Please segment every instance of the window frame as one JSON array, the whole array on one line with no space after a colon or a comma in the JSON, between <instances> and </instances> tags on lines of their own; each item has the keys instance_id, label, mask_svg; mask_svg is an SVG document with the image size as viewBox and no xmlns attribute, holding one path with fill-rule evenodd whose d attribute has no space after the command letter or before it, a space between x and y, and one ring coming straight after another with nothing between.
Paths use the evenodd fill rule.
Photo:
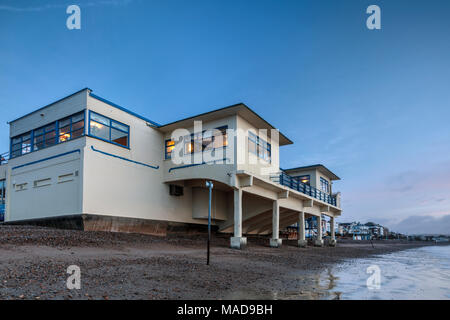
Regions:
<instances>
[{"instance_id":1,"label":"window frame","mask_svg":"<svg viewBox=\"0 0 450 320\"><path fill-rule=\"evenodd\" d=\"M166 139L165 142L164 146L165 150L165 160L168 160L172 158L172 152L175 146L175 141L170 139ZM172 146L172 145L168 145L168 143L169 143L172 142L173 144L173 147L169 153L167 149L167 148Z\"/></svg>"},{"instance_id":2,"label":"window frame","mask_svg":"<svg viewBox=\"0 0 450 320\"><path fill-rule=\"evenodd\" d=\"M272 153L271 144L264 139L257 135L251 131L248 131L248 137L247 141L248 147L248 152L253 154L259 158L271 164L272 157ZM253 152L250 148L250 142L255 144L255 152ZM260 147L261 149L262 154L260 154Z\"/></svg>"},{"instance_id":3,"label":"window frame","mask_svg":"<svg viewBox=\"0 0 450 320\"><path fill-rule=\"evenodd\" d=\"M130 126L126 124L108 117L101 114L97 112L90 110L89 109L88 130L88 136L92 138L98 139L102 141L107 142L112 144L126 149L130 149ZM96 136L91 133L91 121L98 123L109 128L109 140ZM122 132L127 134L127 146L125 146L119 143L115 142L110 139L112 139L111 135L112 129ZM92 114L97 115L106 119L109 120L109 125L93 120L91 116ZM119 125L127 127L127 131L123 131L123 130L113 126L113 122Z\"/></svg>"},{"instance_id":4,"label":"window frame","mask_svg":"<svg viewBox=\"0 0 450 320\"><path fill-rule=\"evenodd\" d=\"M10 138L10 157L11 159L19 157L24 155L30 153L48 148L65 142L74 140L85 136L86 120L86 110L82 110L73 114L55 121L46 124L37 128L33 129L28 132L18 135L14 137ZM71 118L70 130L71 138L64 141L59 141L59 122ZM73 139L72 121L73 117L77 116L82 115L84 124L82 128L75 130L83 133L79 136ZM23 137L29 134L30 136L30 146L22 146L21 148L14 150L15 151L21 150L20 154L16 155L13 153L14 146L18 145L23 144ZM46 139L46 135L53 132L54 134L55 143L47 146ZM22 141L13 144L14 139L18 139L19 137ZM34 139L42 137L42 141L37 143ZM36 148L36 144L42 144L42 148ZM28 152L23 152L23 148L30 148ZM42 133L36 134L38 131L42 131ZM53 128L47 130L51 125ZM80 122L81 120L77 121Z\"/></svg>"},{"instance_id":5,"label":"window frame","mask_svg":"<svg viewBox=\"0 0 450 320\"><path fill-rule=\"evenodd\" d=\"M201 133L191 133L190 135L186 135L183 139L183 155L185 156L190 155L201 152L219 150L217 149L225 148L229 145L228 142L228 136L227 132L228 128L228 125L226 125L215 128L203 130ZM219 135L215 134L216 129L222 133L220 136L225 137L222 141L222 146L216 148L214 145L216 139ZM208 148L203 144L204 140L204 134L209 131L211 132L211 136L206 139L211 139L211 143L212 147ZM196 150L195 145L196 141L198 144L198 141L201 141L201 150ZM192 152L186 152L186 146L191 145ZM195 139L194 136L202 138ZM191 138L188 141L187 137Z\"/></svg>"},{"instance_id":6,"label":"window frame","mask_svg":"<svg viewBox=\"0 0 450 320\"><path fill-rule=\"evenodd\" d=\"M320 190L323 192L330 193L330 188L329 184L330 185L329 181L322 177L320 177ZM325 190L324 191L324 186L327 189Z\"/></svg>"}]
</instances>

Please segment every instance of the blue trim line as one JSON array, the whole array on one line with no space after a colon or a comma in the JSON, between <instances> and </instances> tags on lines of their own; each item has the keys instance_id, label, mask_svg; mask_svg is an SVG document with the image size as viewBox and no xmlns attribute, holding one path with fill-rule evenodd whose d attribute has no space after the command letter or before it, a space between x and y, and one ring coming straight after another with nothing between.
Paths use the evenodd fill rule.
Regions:
<instances>
[{"instance_id":1,"label":"blue trim line","mask_svg":"<svg viewBox=\"0 0 450 320\"><path fill-rule=\"evenodd\" d=\"M99 150L94 148L94 146L91 146L91 149L96 152L116 158L126 161L141 165L158 170L159 168L159 166L154 166L139 162L132 160L119 156L102 151Z\"/></svg>"},{"instance_id":2,"label":"blue trim line","mask_svg":"<svg viewBox=\"0 0 450 320\"><path fill-rule=\"evenodd\" d=\"M196 164L192 164L176 167L171 168L167 171L170 173L173 170L186 168L191 167L207 164L216 162L217 161L223 161L230 160L227 158L222 158L224 159L215 160L207 162L198 163Z\"/></svg>"},{"instance_id":3,"label":"blue trim line","mask_svg":"<svg viewBox=\"0 0 450 320\"><path fill-rule=\"evenodd\" d=\"M49 160L60 157L70 154L78 152L79 153L81 153L80 149L77 149L75 150L63 153L53 156L35 161L21 165L12 168L12 170L35 164Z\"/></svg>"},{"instance_id":4,"label":"blue trim line","mask_svg":"<svg viewBox=\"0 0 450 320\"><path fill-rule=\"evenodd\" d=\"M94 98L112 106L127 113L143 120L150 123L155 126L158 127L161 125L149 119L135 113L110 101L107 100L96 95L91 92L90 91L89 95Z\"/></svg>"}]
</instances>

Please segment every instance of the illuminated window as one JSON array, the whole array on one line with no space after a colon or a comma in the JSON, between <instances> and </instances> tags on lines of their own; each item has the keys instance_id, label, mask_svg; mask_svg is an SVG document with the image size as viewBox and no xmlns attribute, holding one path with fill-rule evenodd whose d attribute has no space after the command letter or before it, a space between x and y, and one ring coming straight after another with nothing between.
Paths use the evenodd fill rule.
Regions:
<instances>
[{"instance_id":1,"label":"illuminated window","mask_svg":"<svg viewBox=\"0 0 450 320\"><path fill-rule=\"evenodd\" d=\"M309 185L310 185L310 175L302 175L304 176L299 176L297 177L298 181L304 184Z\"/></svg>"},{"instance_id":2,"label":"illuminated window","mask_svg":"<svg viewBox=\"0 0 450 320\"><path fill-rule=\"evenodd\" d=\"M249 132L248 139L248 148L249 152L254 154L260 158L270 163L271 161L271 144L267 142L263 139L251 132Z\"/></svg>"},{"instance_id":3,"label":"illuminated window","mask_svg":"<svg viewBox=\"0 0 450 320\"><path fill-rule=\"evenodd\" d=\"M89 131L89 135L111 143L126 147L129 147L129 126L91 111L90 112Z\"/></svg>"},{"instance_id":4,"label":"illuminated window","mask_svg":"<svg viewBox=\"0 0 450 320\"><path fill-rule=\"evenodd\" d=\"M175 146L175 141L171 140L166 140L165 143L165 159L171 159L172 155L172 152Z\"/></svg>"},{"instance_id":5,"label":"illuminated window","mask_svg":"<svg viewBox=\"0 0 450 320\"><path fill-rule=\"evenodd\" d=\"M201 133L192 134L188 136L184 137L184 154L190 154L194 152L201 152L214 149L225 147L228 145L227 126L223 126L212 130L206 130Z\"/></svg>"},{"instance_id":6,"label":"illuminated window","mask_svg":"<svg viewBox=\"0 0 450 320\"><path fill-rule=\"evenodd\" d=\"M84 134L84 112L83 112L64 119L58 122L59 126L59 130L58 134L59 138L59 142L63 142L80 137Z\"/></svg>"}]
</instances>

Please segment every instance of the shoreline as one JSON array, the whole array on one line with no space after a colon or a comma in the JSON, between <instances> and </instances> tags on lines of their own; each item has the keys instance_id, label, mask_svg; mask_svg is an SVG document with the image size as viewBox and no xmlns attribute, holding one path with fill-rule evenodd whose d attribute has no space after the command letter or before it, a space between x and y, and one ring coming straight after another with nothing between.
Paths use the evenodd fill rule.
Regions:
<instances>
[{"instance_id":1,"label":"shoreline","mask_svg":"<svg viewBox=\"0 0 450 320\"><path fill-rule=\"evenodd\" d=\"M229 236L215 234L211 243L211 265L206 267L206 235L160 237L136 234L76 231L24 226L0 226L0 299L189 299L278 299L316 299L322 297L315 287L318 274L344 261L425 246L445 245L425 242L410 242L399 240L389 240L373 241L374 249L369 241L338 240L337 247L317 247L297 248L295 240L283 241L282 248L269 248L268 238L249 237L247 247L242 250L229 249ZM67 275L66 270L69 265L78 265L81 270L81 290L70 290L66 288Z\"/></svg>"}]
</instances>

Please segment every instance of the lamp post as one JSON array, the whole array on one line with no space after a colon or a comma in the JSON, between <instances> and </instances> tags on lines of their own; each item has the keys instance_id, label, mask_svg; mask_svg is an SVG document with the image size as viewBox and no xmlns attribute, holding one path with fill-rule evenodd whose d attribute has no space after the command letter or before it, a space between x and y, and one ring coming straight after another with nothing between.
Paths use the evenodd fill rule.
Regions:
<instances>
[{"instance_id":1,"label":"lamp post","mask_svg":"<svg viewBox=\"0 0 450 320\"><path fill-rule=\"evenodd\" d=\"M213 185L212 181L206 181L206 187L209 188L209 197L208 216L208 231L207 250L207 265L209 265L210 255L210 250L211 230L211 215L212 195L212 191Z\"/></svg>"}]
</instances>

